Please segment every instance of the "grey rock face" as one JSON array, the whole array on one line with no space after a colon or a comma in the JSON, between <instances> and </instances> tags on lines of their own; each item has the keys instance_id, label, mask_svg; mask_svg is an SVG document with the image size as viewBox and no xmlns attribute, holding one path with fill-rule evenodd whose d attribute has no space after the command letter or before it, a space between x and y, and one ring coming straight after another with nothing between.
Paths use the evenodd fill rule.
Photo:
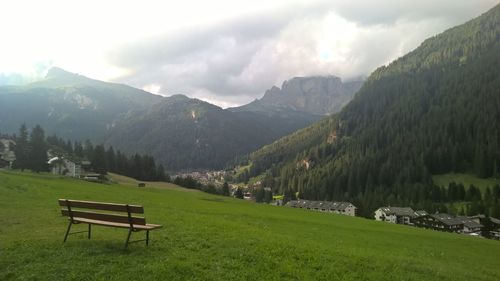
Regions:
<instances>
[{"instance_id":1,"label":"grey rock face","mask_svg":"<svg viewBox=\"0 0 500 281\"><path fill-rule=\"evenodd\" d=\"M240 110L246 109L251 111L260 108L278 107L318 115L325 115L337 112L350 101L362 85L363 81L356 81L343 83L340 78L333 76L314 76L312 77L297 77L283 82L281 89L275 86L266 91L262 99L256 100L248 105L241 107Z\"/></svg>"}]
</instances>

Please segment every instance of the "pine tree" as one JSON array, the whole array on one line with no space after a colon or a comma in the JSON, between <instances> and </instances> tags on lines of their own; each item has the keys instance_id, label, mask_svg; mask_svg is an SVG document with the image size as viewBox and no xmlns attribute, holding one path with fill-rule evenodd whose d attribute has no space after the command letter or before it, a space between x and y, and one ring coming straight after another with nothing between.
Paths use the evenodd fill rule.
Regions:
<instances>
[{"instance_id":1,"label":"pine tree","mask_svg":"<svg viewBox=\"0 0 500 281\"><path fill-rule=\"evenodd\" d=\"M72 143L69 139L66 143L66 145L64 147L65 151L70 154L73 154L74 151Z\"/></svg>"},{"instance_id":2,"label":"pine tree","mask_svg":"<svg viewBox=\"0 0 500 281\"><path fill-rule=\"evenodd\" d=\"M259 203L264 201L265 193L263 188L257 188L255 191L255 201Z\"/></svg>"},{"instance_id":3,"label":"pine tree","mask_svg":"<svg viewBox=\"0 0 500 281\"><path fill-rule=\"evenodd\" d=\"M15 150L16 160L14 163L14 168L21 169L21 171L29 167L29 163L28 159L30 150L28 140L28 134L27 129L25 124L22 124L19 130L19 135L16 139L16 146Z\"/></svg>"},{"instance_id":4,"label":"pine tree","mask_svg":"<svg viewBox=\"0 0 500 281\"><path fill-rule=\"evenodd\" d=\"M86 140L83 146L83 153L84 157L85 157L91 161L94 155L93 151L94 149L93 144L89 141L91 140Z\"/></svg>"},{"instance_id":5,"label":"pine tree","mask_svg":"<svg viewBox=\"0 0 500 281\"><path fill-rule=\"evenodd\" d=\"M159 166L158 164L156 175L156 180L170 182L171 180L169 175L165 173L165 170L163 165L161 163Z\"/></svg>"},{"instance_id":6,"label":"pine tree","mask_svg":"<svg viewBox=\"0 0 500 281\"><path fill-rule=\"evenodd\" d=\"M271 203L273 198L272 191L268 190L264 190L264 197L263 201L267 203Z\"/></svg>"},{"instance_id":7,"label":"pine tree","mask_svg":"<svg viewBox=\"0 0 500 281\"><path fill-rule=\"evenodd\" d=\"M33 129L30 136L30 148L29 157L30 167L32 171L37 172L48 171L47 156L47 145L45 139L44 132L40 125L36 125Z\"/></svg>"},{"instance_id":8,"label":"pine tree","mask_svg":"<svg viewBox=\"0 0 500 281\"><path fill-rule=\"evenodd\" d=\"M466 213L463 206L462 206L458 214L458 215L463 216L467 215L466 214Z\"/></svg>"},{"instance_id":9,"label":"pine tree","mask_svg":"<svg viewBox=\"0 0 500 281\"><path fill-rule=\"evenodd\" d=\"M112 146L110 146L106 152L106 158L107 170L109 171L116 172L116 156L114 150Z\"/></svg>"},{"instance_id":10,"label":"pine tree","mask_svg":"<svg viewBox=\"0 0 500 281\"><path fill-rule=\"evenodd\" d=\"M103 174L106 174L107 171L106 158L105 150L103 145L98 145L94 147L93 153L91 159L92 166L95 172Z\"/></svg>"},{"instance_id":11,"label":"pine tree","mask_svg":"<svg viewBox=\"0 0 500 281\"><path fill-rule=\"evenodd\" d=\"M84 157L84 153L82 144L79 142L75 142L74 145L74 154L79 157L82 158Z\"/></svg>"},{"instance_id":12,"label":"pine tree","mask_svg":"<svg viewBox=\"0 0 500 281\"><path fill-rule=\"evenodd\" d=\"M223 186L222 187L222 195L227 196L231 195L230 194L229 186L227 182L224 182Z\"/></svg>"}]
</instances>

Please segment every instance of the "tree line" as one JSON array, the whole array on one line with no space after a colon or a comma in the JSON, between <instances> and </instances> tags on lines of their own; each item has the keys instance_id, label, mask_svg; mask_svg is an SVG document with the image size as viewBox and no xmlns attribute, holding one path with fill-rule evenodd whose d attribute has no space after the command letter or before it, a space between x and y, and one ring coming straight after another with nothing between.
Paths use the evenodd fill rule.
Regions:
<instances>
[{"instance_id":1,"label":"tree line","mask_svg":"<svg viewBox=\"0 0 500 281\"><path fill-rule=\"evenodd\" d=\"M172 182L177 185L187 188L200 190L207 193L225 196L231 196L231 191L228 183L224 182L222 186L218 187L212 183L204 184L198 181L191 176L183 177L179 176L174 178ZM243 199L243 192L241 188L237 188L234 193L233 196L240 199Z\"/></svg>"},{"instance_id":2,"label":"tree line","mask_svg":"<svg viewBox=\"0 0 500 281\"><path fill-rule=\"evenodd\" d=\"M21 124L18 135L6 136L14 140L16 144L14 151L16 155L16 160L13 164L13 168L23 170L28 169L35 172L49 171L47 152L50 150L56 155L77 161L90 161L90 168L93 172L103 174L110 172L116 173L146 181L170 181L169 175L165 172L164 168L160 163L158 166L152 156L136 154L132 155L127 155L118 150L116 152L112 146L106 147L102 144L95 145L88 140L84 142L65 140L55 135L45 137L45 133L41 125L36 125L29 133L25 124Z\"/></svg>"}]
</instances>

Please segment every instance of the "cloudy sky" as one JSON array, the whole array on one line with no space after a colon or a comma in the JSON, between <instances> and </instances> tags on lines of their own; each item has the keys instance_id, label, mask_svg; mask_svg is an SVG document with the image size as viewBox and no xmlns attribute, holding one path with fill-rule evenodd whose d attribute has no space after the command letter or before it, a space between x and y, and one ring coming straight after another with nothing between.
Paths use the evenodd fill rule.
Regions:
<instances>
[{"instance_id":1,"label":"cloudy sky","mask_svg":"<svg viewBox=\"0 0 500 281\"><path fill-rule=\"evenodd\" d=\"M0 14L0 84L19 84L41 78L49 67L56 66L96 79L123 83L163 95L182 94L202 99L224 107L242 104L261 97L266 89L294 76L323 75L335 75L347 80L369 75L376 67L383 65L417 47L424 39L479 15L497 4L498 0L357 0L345 1L285 0L281 1L259 0L248 1L226 0L195 1L191 0L173 1L97 1L11 0L2 3Z\"/></svg>"}]
</instances>

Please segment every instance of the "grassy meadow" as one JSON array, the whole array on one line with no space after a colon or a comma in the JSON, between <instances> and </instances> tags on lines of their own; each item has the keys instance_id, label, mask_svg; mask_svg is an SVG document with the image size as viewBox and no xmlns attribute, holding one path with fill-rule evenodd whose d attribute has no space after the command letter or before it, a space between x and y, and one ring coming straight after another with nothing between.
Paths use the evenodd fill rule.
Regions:
<instances>
[{"instance_id":1,"label":"grassy meadow","mask_svg":"<svg viewBox=\"0 0 500 281\"><path fill-rule=\"evenodd\" d=\"M148 187L141 189L135 187L135 182L118 176L115 184L99 184L41 174L0 171L0 280L500 280L500 242L373 221L365 219L260 204L183 189L169 184L148 183ZM62 243L67 221L60 213L57 198L63 198L137 204L145 206L145 216L148 222L162 224L164 228L151 232L150 246L139 243L131 244L128 250L122 249L128 230L93 226L91 240L87 240L84 234L71 235L66 243ZM131 234L133 239L143 238L144 232ZM75 225L73 231L86 229L85 225Z\"/></svg>"},{"instance_id":2,"label":"grassy meadow","mask_svg":"<svg viewBox=\"0 0 500 281\"><path fill-rule=\"evenodd\" d=\"M480 178L476 176L471 174L459 173L446 173L448 174L436 175L432 177L435 184L439 186L448 187L449 182L462 183L466 189L472 184L477 187L479 187L483 193L487 187L493 188L496 184L500 184L500 179L492 178Z\"/></svg>"}]
</instances>

